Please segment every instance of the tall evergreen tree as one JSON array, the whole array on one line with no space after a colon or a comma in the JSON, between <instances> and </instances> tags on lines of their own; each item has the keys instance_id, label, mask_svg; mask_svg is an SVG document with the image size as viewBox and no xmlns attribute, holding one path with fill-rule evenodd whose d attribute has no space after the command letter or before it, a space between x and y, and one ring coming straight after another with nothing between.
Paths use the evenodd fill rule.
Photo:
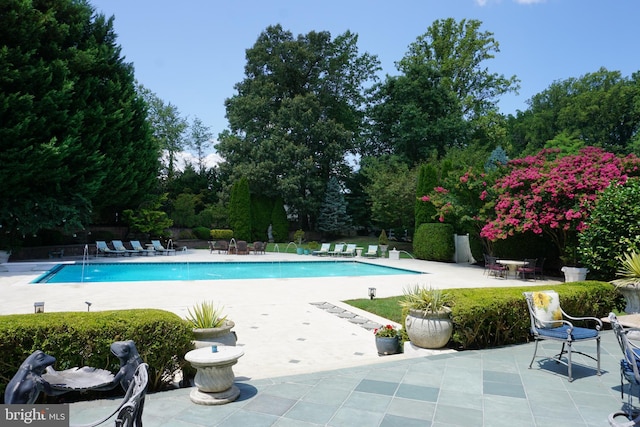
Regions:
<instances>
[{"instance_id":1,"label":"tall evergreen tree","mask_svg":"<svg viewBox=\"0 0 640 427\"><path fill-rule=\"evenodd\" d=\"M229 221L234 233L235 240L240 240L251 241L251 204L248 181L246 177L242 177L241 179L235 182L232 188L229 205Z\"/></svg>"},{"instance_id":2,"label":"tall evergreen tree","mask_svg":"<svg viewBox=\"0 0 640 427\"><path fill-rule=\"evenodd\" d=\"M277 198L274 204L271 217L271 221L273 237L275 242L287 242L289 239L289 223L287 215L282 198Z\"/></svg>"},{"instance_id":3,"label":"tall evergreen tree","mask_svg":"<svg viewBox=\"0 0 640 427\"><path fill-rule=\"evenodd\" d=\"M347 213L347 204L339 183L337 178L332 176L327 183L324 201L320 209L317 222L317 230L334 235L338 234L351 225L351 219Z\"/></svg>"},{"instance_id":4,"label":"tall evergreen tree","mask_svg":"<svg viewBox=\"0 0 640 427\"><path fill-rule=\"evenodd\" d=\"M157 171L157 150L150 137L144 104L136 92L132 65L123 62L113 29L113 20L98 14L84 1L70 0L33 1L7 0L2 3L0 14L0 201L0 224L3 229L19 235L32 235L42 229L63 226L68 229L80 229L95 217L107 217L127 206L135 205L155 187Z\"/></svg>"}]
</instances>

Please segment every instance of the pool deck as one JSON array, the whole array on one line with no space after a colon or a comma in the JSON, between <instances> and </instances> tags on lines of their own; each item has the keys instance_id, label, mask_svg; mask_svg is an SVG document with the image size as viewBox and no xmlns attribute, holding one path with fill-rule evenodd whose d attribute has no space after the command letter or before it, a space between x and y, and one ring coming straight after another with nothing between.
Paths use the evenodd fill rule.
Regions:
<instances>
[{"instance_id":1,"label":"pool deck","mask_svg":"<svg viewBox=\"0 0 640 427\"><path fill-rule=\"evenodd\" d=\"M285 426L326 425L372 426L417 425L447 426L538 425L605 426L607 414L620 408L617 342L610 332L603 333L603 376L597 377L591 368L575 369L576 381L568 383L560 365L535 363L532 370L527 369L534 348L529 344L481 351L421 350L408 349L403 355L377 356L372 332L367 327L389 321L344 304L343 300L367 297L368 287L376 287L378 297L402 294L403 289L417 284L441 288L521 286L525 284L545 287L558 282L551 280L527 281L486 277L481 267L405 259L358 259L359 261L423 271L424 275L371 277L76 284L28 284L54 262L9 263L10 271L0 273L3 302L0 306L0 314L33 313L33 302L45 301L45 311L85 311L89 300L92 310L136 308L161 308L185 317L188 307L202 300L218 301L236 324L235 330L245 354L233 368L241 395L237 402L218 407L205 407L191 403L186 389L150 394L143 417L146 426L272 425ZM242 261L327 260L321 257L267 253L263 255L238 255L210 254L208 250L192 250L175 256L92 258L90 262ZM113 406L112 400L72 404L71 417L74 423L90 421ZM366 323L352 321L354 317Z\"/></svg>"}]
</instances>

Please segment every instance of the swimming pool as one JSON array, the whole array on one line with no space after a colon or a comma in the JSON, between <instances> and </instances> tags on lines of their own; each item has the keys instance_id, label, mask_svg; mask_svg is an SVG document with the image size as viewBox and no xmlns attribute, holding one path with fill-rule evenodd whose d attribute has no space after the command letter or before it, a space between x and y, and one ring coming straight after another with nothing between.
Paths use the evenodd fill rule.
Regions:
<instances>
[{"instance_id":1,"label":"swimming pool","mask_svg":"<svg viewBox=\"0 0 640 427\"><path fill-rule=\"evenodd\" d=\"M216 280L286 278L376 276L393 275L422 274L421 272L398 268L375 265L354 261L309 261L304 262L284 261L280 262L210 262L132 263L112 263L78 264L59 264L30 283L91 283L114 282L165 281L188 280Z\"/></svg>"}]
</instances>

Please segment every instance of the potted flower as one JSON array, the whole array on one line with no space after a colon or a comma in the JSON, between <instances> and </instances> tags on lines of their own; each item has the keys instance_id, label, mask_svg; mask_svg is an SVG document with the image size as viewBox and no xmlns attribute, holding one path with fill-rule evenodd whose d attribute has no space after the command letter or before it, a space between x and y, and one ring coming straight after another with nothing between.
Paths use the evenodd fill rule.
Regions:
<instances>
[{"instance_id":1,"label":"potted flower","mask_svg":"<svg viewBox=\"0 0 640 427\"><path fill-rule=\"evenodd\" d=\"M378 239L378 242L381 253L381 257L383 257L384 258L388 248L388 238L386 233L384 229L382 229Z\"/></svg>"},{"instance_id":2,"label":"potted flower","mask_svg":"<svg viewBox=\"0 0 640 427\"><path fill-rule=\"evenodd\" d=\"M235 332L230 330L236 325L233 321L227 319L227 316L222 316L222 308L215 306L212 301L203 301L188 309L188 314L186 319L192 328L195 340L194 343L196 348L206 347L213 344L235 346L237 339Z\"/></svg>"},{"instance_id":3,"label":"potted flower","mask_svg":"<svg viewBox=\"0 0 640 427\"><path fill-rule=\"evenodd\" d=\"M404 299L399 302L406 312L405 327L411 343L422 348L434 349L444 347L450 339L453 331L453 323L451 319L451 310L447 305L450 299L449 295L444 293L439 289L427 288L416 285L413 289L404 289Z\"/></svg>"},{"instance_id":4,"label":"potted flower","mask_svg":"<svg viewBox=\"0 0 640 427\"><path fill-rule=\"evenodd\" d=\"M634 251L629 253L625 253L623 257L619 257L620 264L617 275L622 277L611 281L625 298L626 302L625 313L640 313L640 254Z\"/></svg>"},{"instance_id":5,"label":"potted flower","mask_svg":"<svg viewBox=\"0 0 640 427\"><path fill-rule=\"evenodd\" d=\"M378 328L374 329L375 340L376 344L376 348L379 355L385 355L396 354L398 351L400 343L400 338L398 330L389 324Z\"/></svg>"},{"instance_id":6,"label":"potted flower","mask_svg":"<svg viewBox=\"0 0 640 427\"><path fill-rule=\"evenodd\" d=\"M294 236L294 241L297 245L296 250L298 255L302 255L304 252L304 248L301 247L302 243L303 238L304 240L305 232L301 229L299 229L294 232L293 238Z\"/></svg>"}]
</instances>

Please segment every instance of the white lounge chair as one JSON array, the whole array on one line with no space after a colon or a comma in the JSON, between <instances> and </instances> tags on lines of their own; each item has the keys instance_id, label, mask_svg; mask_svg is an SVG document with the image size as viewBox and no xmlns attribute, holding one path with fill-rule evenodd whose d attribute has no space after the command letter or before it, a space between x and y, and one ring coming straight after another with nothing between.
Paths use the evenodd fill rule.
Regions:
<instances>
[{"instance_id":1,"label":"white lounge chair","mask_svg":"<svg viewBox=\"0 0 640 427\"><path fill-rule=\"evenodd\" d=\"M118 250L109 248L106 242L104 241L96 241L96 247L97 249L96 256L101 255L115 255L113 256L123 255L124 257L125 252L123 251Z\"/></svg>"},{"instance_id":2,"label":"white lounge chair","mask_svg":"<svg viewBox=\"0 0 640 427\"><path fill-rule=\"evenodd\" d=\"M369 245L368 248L367 252L363 253L362 255L366 257L378 257L378 245Z\"/></svg>"},{"instance_id":3,"label":"white lounge chair","mask_svg":"<svg viewBox=\"0 0 640 427\"><path fill-rule=\"evenodd\" d=\"M164 248L164 247L160 242L159 240L151 240L151 242L153 246L155 251L160 252L166 255L168 255L171 253L175 254L176 253L175 249L170 249Z\"/></svg>"},{"instance_id":4,"label":"white lounge chair","mask_svg":"<svg viewBox=\"0 0 640 427\"><path fill-rule=\"evenodd\" d=\"M312 253L312 255L316 255L320 256L324 255L328 255L330 250L330 243L324 243L320 246L322 247L318 250L314 250Z\"/></svg>"},{"instance_id":5,"label":"white lounge chair","mask_svg":"<svg viewBox=\"0 0 640 427\"><path fill-rule=\"evenodd\" d=\"M339 256L343 252L345 245L344 243L337 243L339 244L335 244L334 249L333 251L329 251L328 254L332 256Z\"/></svg>"},{"instance_id":6,"label":"white lounge chair","mask_svg":"<svg viewBox=\"0 0 640 427\"><path fill-rule=\"evenodd\" d=\"M346 248L339 254L342 256L344 256L355 257L356 253L356 244L347 244Z\"/></svg>"}]
</instances>

